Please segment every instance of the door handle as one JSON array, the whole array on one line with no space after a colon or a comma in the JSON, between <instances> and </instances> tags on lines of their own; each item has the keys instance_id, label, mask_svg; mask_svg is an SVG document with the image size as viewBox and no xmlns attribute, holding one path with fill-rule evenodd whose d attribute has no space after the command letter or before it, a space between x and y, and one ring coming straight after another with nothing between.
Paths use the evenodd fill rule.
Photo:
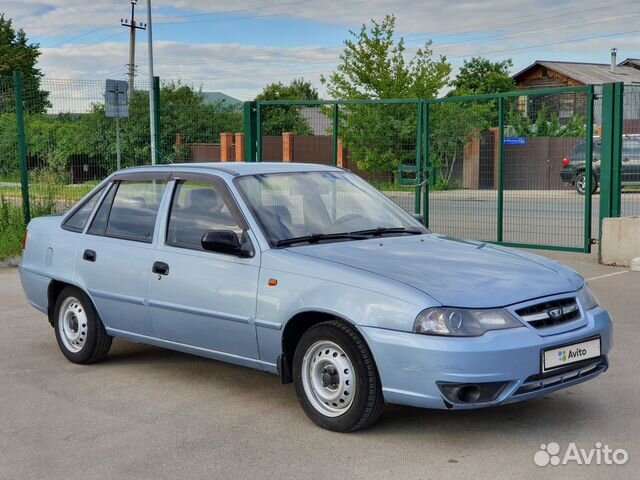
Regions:
<instances>
[{"instance_id":1,"label":"door handle","mask_svg":"<svg viewBox=\"0 0 640 480\"><path fill-rule=\"evenodd\" d=\"M164 275L168 275L169 271L169 266L167 263L163 262L154 262L152 269L153 274Z\"/></svg>"},{"instance_id":2,"label":"door handle","mask_svg":"<svg viewBox=\"0 0 640 480\"><path fill-rule=\"evenodd\" d=\"M95 251L94 250L86 249L83 254L83 260L91 262L95 262L97 257L97 255Z\"/></svg>"}]
</instances>

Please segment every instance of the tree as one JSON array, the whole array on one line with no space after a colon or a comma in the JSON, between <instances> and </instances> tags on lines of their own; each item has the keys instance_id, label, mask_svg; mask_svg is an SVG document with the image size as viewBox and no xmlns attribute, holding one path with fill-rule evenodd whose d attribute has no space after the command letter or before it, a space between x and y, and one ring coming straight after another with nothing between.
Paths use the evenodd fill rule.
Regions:
<instances>
[{"instance_id":1,"label":"tree","mask_svg":"<svg viewBox=\"0 0 640 480\"><path fill-rule=\"evenodd\" d=\"M493 62L491 60L481 57L474 57L470 60L465 60L456 77L449 85L454 89L448 94L451 96L474 95L496 93L511 91L515 90L515 82L510 75L509 70L513 65L511 59Z\"/></svg>"},{"instance_id":2,"label":"tree","mask_svg":"<svg viewBox=\"0 0 640 480\"><path fill-rule=\"evenodd\" d=\"M0 78L9 83L14 71L22 72L23 82L23 95L26 111L33 113L43 112L49 106L48 93L40 90L41 72L36 66L40 54L39 43L30 43L23 29L15 30L11 19L6 19L4 13L0 15ZM0 112L9 112L15 110L12 95L0 95Z\"/></svg>"},{"instance_id":3,"label":"tree","mask_svg":"<svg viewBox=\"0 0 640 480\"><path fill-rule=\"evenodd\" d=\"M300 107L292 106L265 106L262 110L263 114L262 119L262 131L263 135L274 135L278 136L285 132L293 132L299 135L312 135L313 131L307 119L302 116L299 111ZM318 100L318 93L311 83L302 78L298 79L294 79L288 86L280 82L268 84L256 98L256 100Z\"/></svg>"},{"instance_id":4,"label":"tree","mask_svg":"<svg viewBox=\"0 0 640 480\"><path fill-rule=\"evenodd\" d=\"M420 98L433 98L447 83L452 68L444 56L434 59L429 41L409 57L403 38L395 39L395 16L387 16L380 22L372 19L370 28L364 23L359 32L350 31L352 38L344 41L345 48L340 57L341 62L332 74L321 80L333 98L350 100ZM415 162L417 133L417 105L407 104L348 105L342 108L340 134L346 147L357 162L360 169L372 171L385 171L394 170L404 163Z\"/></svg>"},{"instance_id":5,"label":"tree","mask_svg":"<svg viewBox=\"0 0 640 480\"><path fill-rule=\"evenodd\" d=\"M449 188L454 169L458 161L463 158L465 146L473 139L478 137L481 131L498 125L498 102L494 100L479 101L449 102L431 106L430 119L431 142L430 147L430 161L437 171L437 185L441 188ZM497 93L514 90L516 86L508 71L512 64L510 59L496 62L480 57L475 57L470 60L465 60L456 77L449 85L453 88L446 96L451 97Z\"/></svg>"},{"instance_id":6,"label":"tree","mask_svg":"<svg viewBox=\"0 0 640 480\"><path fill-rule=\"evenodd\" d=\"M583 137L586 133L586 121L584 117L577 115L571 116L563 126L559 119L558 114L554 112L550 114L546 105L544 105L539 109L534 123L529 116L528 116L515 109L510 112L507 118L507 122L512 132L519 137Z\"/></svg>"}]
</instances>

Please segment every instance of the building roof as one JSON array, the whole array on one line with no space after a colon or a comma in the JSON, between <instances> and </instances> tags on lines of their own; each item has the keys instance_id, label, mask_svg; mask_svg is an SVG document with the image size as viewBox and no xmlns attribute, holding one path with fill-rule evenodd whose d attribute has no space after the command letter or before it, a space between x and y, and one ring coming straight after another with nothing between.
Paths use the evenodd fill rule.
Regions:
<instances>
[{"instance_id":1,"label":"building roof","mask_svg":"<svg viewBox=\"0 0 640 480\"><path fill-rule=\"evenodd\" d=\"M611 72L609 64L569 62L537 60L534 63L513 76L517 83L519 77L539 66L547 68L563 75L583 84L587 85L591 84L596 85L612 82L623 82L626 84L640 84L640 69L632 66L628 63L624 65L620 64L616 66L615 73ZM622 63L634 61L638 62L639 60L629 59Z\"/></svg>"},{"instance_id":2,"label":"building roof","mask_svg":"<svg viewBox=\"0 0 640 480\"><path fill-rule=\"evenodd\" d=\"M620 63L618 64L621 66L630 66L635 68L640 69L640 59L634 58L627 58L627 59Z\"/></svg>"},{"instance_id":3,"label":"building roof","mask_svg":"<svg viewBox=\"0 0 640 480\"><path fill-rule=\"evenodd\" d=\"M224 102L230 105L237 105L242 103L241 101L222 92L200 92L200 94L203 98L205 104L208 105L214 104L220 102Z\"/></svg>"}]
</instances>

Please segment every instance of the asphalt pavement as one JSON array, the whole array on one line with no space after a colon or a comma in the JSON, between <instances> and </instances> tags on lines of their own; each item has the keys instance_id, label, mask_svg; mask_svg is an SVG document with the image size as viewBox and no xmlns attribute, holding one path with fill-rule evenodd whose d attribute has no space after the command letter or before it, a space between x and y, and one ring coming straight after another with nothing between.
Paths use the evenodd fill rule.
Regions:
<instances>
[{"instance_id":1,"label":"asphalt pavement","mask_svg":"<svg viewBox=\"0 0 640 480\"><path fill-rule=\"evenodd\" d=\"M105 363L88 366L71 365L58 350L53 332L45 317L26 304L15 268L0 271L0 479L155 479L323 479L327 478L366 479L471 478L475 479L530 478L636 479L640 458L640 390L639 385L640 345L640 273L598 265L592 256L554 253L549 256L567 263L585 275L601 303L610 309L615 321L614 344L610 370L595 380L527 402L477 411L432 411L388 405L378 423L367 430L351 434L340 434L322 430L310 422L299 407L292 386L282 386L274 375L153 347L116 340ZM571 443L588 451L598 444L626 450L629 458L625 465L595 465L535 466L534 455L551 442L557 442L563 450Z\"/></svg>"}]
</instances>

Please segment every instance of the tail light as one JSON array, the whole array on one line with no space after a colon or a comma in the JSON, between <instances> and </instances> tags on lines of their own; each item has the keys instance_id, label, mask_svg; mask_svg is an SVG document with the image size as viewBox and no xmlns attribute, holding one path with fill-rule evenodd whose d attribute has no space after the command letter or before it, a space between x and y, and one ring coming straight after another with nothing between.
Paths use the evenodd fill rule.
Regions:
<instances>
[{"instance_id":1,"label":"tail light","mask_svg":"<svg viewBox=\"0 0 640 480\"><path fill-rule=\"evenodd\" d=\"M568 166L571 162L571 159L568 157L567 157L563 159L562 163L564 167Z\"/></svg>"},{"instance_id":2,"label":"tail light","mask_svg":"<svg viewBox=\"0 0 640 480\"><path fill-rule=\"evenodd\" d=\"M23 245L23 251L25 251L27 246L28 232L29 231L25 231L25 235Z\"/></svg>"}]
</instances>

